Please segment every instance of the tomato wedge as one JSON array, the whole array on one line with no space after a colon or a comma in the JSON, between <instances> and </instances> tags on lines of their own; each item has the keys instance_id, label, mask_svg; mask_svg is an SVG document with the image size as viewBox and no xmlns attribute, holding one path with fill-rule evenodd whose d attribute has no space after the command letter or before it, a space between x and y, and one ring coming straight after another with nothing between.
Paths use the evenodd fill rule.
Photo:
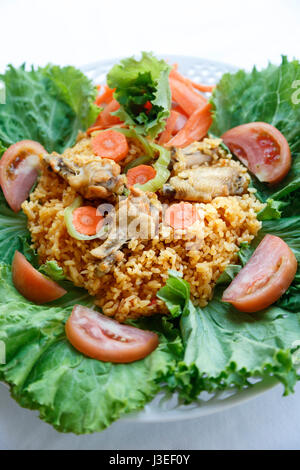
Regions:
<instances>
[{"instance_id":1,"label":"tomato wedge","mask_svg":"<svg viewBox=\"0 0 300 470\"><path fill-rule=\"evenodd\" d=\"M158 335L152 332L143 330L130 326L121 324L110 318L91 309L76 304L66 324L66 334L68 339L75 349L87 356L104 362L123 363L130 363L142 359L147 356L156 349L159 343Z\"/></svg>"},{"instance_id":2,"label":"tomato wedge","mask_svg":"<svg viewBox=\"0 0 300 470\"><path fill-rule=\"evenodd\" d=\"M12 277L15 288L27 299L38 304L44 304L56 300L64 295L68 292L55 282L47 278L34 268L32 266L26 259L24 255L17 251L16 250L12 265Z\"/></svg>"},{"instance_id":3,"label":"tomato wedge","mask_svg":"<svg viewBox=\"0 0 300 470\"><path fill-rule=\"evenodd\" d=\"M231 303L239 310L245 312L255 312L266 308L276 302L289 287L295 276L297 269L297 261L295 255L286 243L279 237L272 235L266 235L256 249L249 261L223 293L222 301Z\"/></svg>"},{"instance_id":4,"label":"tomato wedge","mask_svg":"<svg viewBox=\"0 0 300 470\"><path fill-rule=\"evenodd\" d=\"M256 122L238 126L226 132L222 137L223 141L242 163L262 182L266 182L274 184L282 180L291 168L291 153L288 142L281 132L272 125L262 122Z\"/></svg>"},{"instance_id":5,"label":"tomato wedge","mask_svg":"<svg viewBox=\"0 0 300 470\"><path fill-rule=\"evenodd\" d=\"M0 184L7 202L13 211L17 212L21 209L21 205L28 197L31 189L37 179L40 166L40 155L46 153L44 147L37 142L29 140L24 140L10 146L3 155L0 162Z\"/></svg>"}]
</instances>

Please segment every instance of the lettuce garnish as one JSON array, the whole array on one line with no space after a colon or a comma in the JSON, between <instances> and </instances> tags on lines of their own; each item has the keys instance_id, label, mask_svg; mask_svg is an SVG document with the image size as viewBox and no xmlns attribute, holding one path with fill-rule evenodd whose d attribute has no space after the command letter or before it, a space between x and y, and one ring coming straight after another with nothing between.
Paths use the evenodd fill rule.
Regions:
<instances>
[{"instance_id":1,"label":"lettuce garnish","mask_svg":"<svg viewBox=\"0 0 300 470\"><path fill-rule=\"evenodd\" d=\"M71 346L65 338L64 324L71 312L74 304L78 303L91 306L92 300L83 289L73 288L71 302L69 288L69 295L50 305L39 306L27 301L16 291L12 284L10 267L0 264L0 339L6 343L6 364L0 366L0 380L5 380L11 387L12 396L23 406L39 410L41 418L55 427L59 431L80 434L100 431L125 414L141 409L159 390L159 379L168 375L175 365L175 351L181 352L180 340L163 318L153 322L141 321L137 326L156 330L160 336L160 345L155 352L143 360L130 364L114 364L102 362L85 357Z\"/></svg>"},{"instance_id":2,"label":"lettuce garnish","mask_svg":"<svg viewBox=\"0 0 300 470\"><path fill-rule=\"evenodd\" d=\"M97 91L89 79L79 70L70 66L61 68L57 66L49 65L43 68L33 69L26 71L24 66L16 68L10 65L5 74L0 75L0 80L4 82L6 87L6 104L0 106L0 155L6 147L20 140L29 139L37 141L43 145L48 152L56 151L60 152L74 143L79 130L84 130L94 122L99 112L99 108L94 103Z\"/></svg>"},{"instance_id":3,"label":"lettuce garnish","mask_svg":"<svg viewBox=\"0 0 300 470\"><path fill-rule=\"evenodd\" d=\"M213 108L213 124L210 130L213 134L220 136L229 129L244 123L262 121L271 124L280 130L286 138L291 148L293 163L290 173L279 185L271 186L259 182L254 176L252 182L257 191L257 195L263 202L269 198L280 200L284 198L291 192L300 188L300 104L296 98L297 91L295 87L300 79L300 63L296 60L289 62L287 58L283 56L281 66L270 65L265 69L259 71L255 68L249 73L241 70L234 74L225 73L214 91L211 101Z\"/></svg>"},{"instance_id":4,"label":"lettuce garnish","mask_svg":"<svg viewBox=\"0 0 300 470\"><path fill-rule=\"evenodd\" d=\"M0 365L0 378L10 385L13 397L23 406L39 410L41 417L60 431L80 434L100 431L123 415L140 409L164 387L176 392L187 402L196 399L201 391L215 392L231 386L239 388L250 386L252 377L267 379L274 377L284 385L285 394L292 392L298 378L300 323L300 270L290 288L273 307L251 315L242 313L220 300L222 291L241 269L241 265L230 265L220 278L212 301L204 308L195 307L190 300L190 287L180 274L172 271L166 284L158 293L158 297L164 300L171 314L169 318L157 316L133 322L136 326L156 331L160 336L160 347L144 360L129 364L103 363L83 356L66 341L64 325L75 303L91 306L93 301L87 292L64 280L61 268L51 261L42 267L43 273L59 281L69 292L66 296L48 305L38 306L24 299L12 286L10 266L15 250L21 251L33 265L37 266L37 257L30 245L30 238L25 214L11 212L1 192L0 199L0 340L5 342L8 362ZM300 77L300 67L297 61L289 62L284 58L280 67L271 65L264 71L241 72L223 77L213 95L214 117L213 133L219 135L229 128L245 122L261 120L274 124L286 135L293 152L293 166L287 178L274 188L252 179L259 198L268 203L258 216L262 221L262 229L252 245L241 244L239 255L242 266L246 263L255 247L267 232L284 239L294 251L300 264L300 221L299 208L300 186L300 108L290 103L291 83ZM0 107L0 156L8 145L25 138L39 141L49 151L60 151L74 143L78 129L84 130L94 122L99 110L94 104L95 88L81 72L71 67L48 66L34 70L9 68L1 78L7 84L7 104ZM111 69L108 81L121 105L119 116L143 135L156 136L163 128L170 109L170 92L168 83L169 65L144 52L141 61L127 59ZM143 108L149 101L152 107Z\"/></svg>"},{"instance_id":5,"label":"lettuce garnish","mask_svg":"<svg viewBox=\"0 0 300 470\"><path fill-rule=\"evenodd\" d=\"M122 121L131 126L135 126L137 131L144 135L148 135L154 138L165 128L166 118L170 115L171 101L171 93L168 79L171 68L164 60L159 60L150 53L143 52L141 60L137 60L132 57L123 60L118 64L113 67L107 76L107 82L110 88L116 89L114 96L121 106L119 110L115 113ZM147 106L150 102L151 106Z\"/></svg>"}]
</instances>

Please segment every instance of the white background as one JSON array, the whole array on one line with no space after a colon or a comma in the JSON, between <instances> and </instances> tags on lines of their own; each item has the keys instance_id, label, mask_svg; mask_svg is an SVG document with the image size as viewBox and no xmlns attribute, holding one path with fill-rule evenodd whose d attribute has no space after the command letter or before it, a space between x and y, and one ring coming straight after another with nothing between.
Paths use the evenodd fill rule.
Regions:
<instances>
[{"instance_id":1,"label":"white background","mask_svg":"<svg viewBox=\"0 0 300 470\"><path fill-rule=\"evenodd\" d=\"M268 61L279 62L281 54L286 54L291 58L300 56L300 0L251 0L247 1L187 0L97 0L0 0L0 72L9 62L18 65L24 62L42 65L48 62L63 64L81 65L113 57L126 56L144 50L151 50L157 53L191 55L220 61L247 68L266 65ZM140 424L119 422L103 433L90 436L61 435L46 424L39 421L34 412L22 409L10 398L5 388L0 385L0 449L223 449L300 449L300 385L296 389L296 394L287 398L281 398L282 388L278 387L256 399L233 409L197 420L160 424Z\"/></svg>"}]
</instances>

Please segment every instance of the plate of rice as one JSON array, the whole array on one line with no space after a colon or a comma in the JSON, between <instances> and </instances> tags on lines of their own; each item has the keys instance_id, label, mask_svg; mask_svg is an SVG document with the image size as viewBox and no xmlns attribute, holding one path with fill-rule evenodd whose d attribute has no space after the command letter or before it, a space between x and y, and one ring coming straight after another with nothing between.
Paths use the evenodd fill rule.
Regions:
<instances>
[{"instance_id":1,"label":"plate of rice","mask_svg":"<svg viewBox=\"0 0 300 470\"><path fill-rule=\"evenodd\" d=\"M300 327L299 304L300 281L298 267L300 257L299 230L300 147L299 110L295 85L300 74L300 63L282 58L282 65L246 72L227 65L191 57L169 56L164 60L144 51L139 57L95 63L82 68L49 66L37 69L9 67L0 78L6 86L6 103L0 106L0 220L0 380L9 386L13 397L23 407L38 410L40 417L60 431L81 434L101 431L119 418L148 422L196 418L248 400L281 382L287 395L292 392L298 378Z\"/></svg>"}]
</instances>

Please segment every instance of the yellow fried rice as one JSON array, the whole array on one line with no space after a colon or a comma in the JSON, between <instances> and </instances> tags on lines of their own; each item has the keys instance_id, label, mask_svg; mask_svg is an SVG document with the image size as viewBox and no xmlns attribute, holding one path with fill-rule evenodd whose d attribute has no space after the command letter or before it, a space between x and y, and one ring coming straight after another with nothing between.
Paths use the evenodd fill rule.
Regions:
<instances>
[{"instance_id":1,"label":"yellow fried rice","mask_svg":"<svg viewBox=\"0 0 300 470\"><path fill-rule=\"evenodd\" d=\"M196 304L204 307L212 296L215 283L227 265L237 262L237 252L242 242L251 242L261 227L256 215L263 205L249 192L241 196L216 197L209 203L197 203L197 208L203 214L197 245L187 248L185 237L177 238L172 230L161 229L158 237L148 240L131 239L123 250L124 258L114 265L113 269L105 274L99 272L99 261L89 252L99 245L99 240L85 241L76 240L68 234L64 220L64 209L73 202L77 194L61 177L44 167L39 183L27 202L23 203L23 209L28 218L28 226L31 233L33 246L38 252L40 264L54 259L62 267L67 278L73 281L75 285L83 287L94 297L96 305L100 306L105 314L123 322L127 319L167 312L165 305L156 296L158 290L165 284L170 269L180 271L191 286L192 301ZM67 151L67 155L75 161L89 157L89 139L82 135L77 146ZM141 150L131 143L127 162L139 155Z\"/></svg>"}]
</instances>

